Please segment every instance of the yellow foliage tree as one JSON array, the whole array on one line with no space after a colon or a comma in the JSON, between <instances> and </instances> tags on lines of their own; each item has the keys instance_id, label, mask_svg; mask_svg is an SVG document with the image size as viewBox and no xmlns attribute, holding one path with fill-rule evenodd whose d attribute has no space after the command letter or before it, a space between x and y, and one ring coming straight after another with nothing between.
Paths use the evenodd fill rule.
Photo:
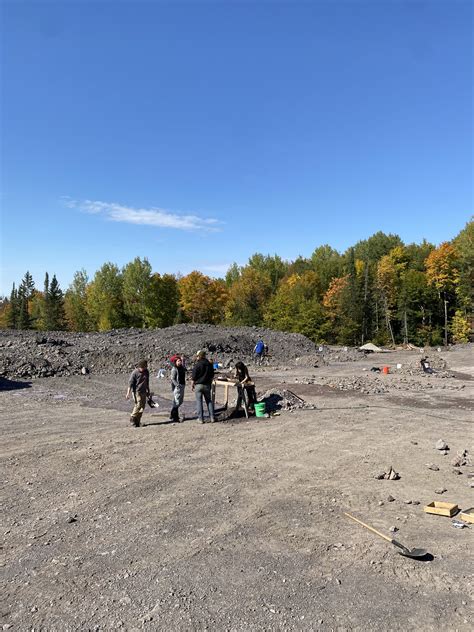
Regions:
<instances>
[{"instance_id":1,"label":"yellow foliage tree","mask_svg":"<svg viewBox=\"0 0 474 632\"><path fill-rule=\"evenodd\" d=\"M329 287L323 298L323 306L325 307L328 316L331 321L335 321L342 315L343 295L348 286L349 281L349 277L347 274L346 276L333 278L330 283Z\"/></svg>"},{"instance_id":2,"label":"yellow foliage tree","mask_svg":"<svg viewBox=\"0 0 474 632\"><path fill-rule=\"evenodd\" d=\"M443 300L444 306L445 342L446 347L448 343L448 306L450 298L454 293L459 281L459 271L457 267L457 252L455 247L448 242L444 242L437 248L432 251L428 256L425 263L427 280L428 284L434 286L438 292L439 297Z\"/></svg>"},{"instance_id":3,"label":"yellow foliage tree","mask_svg":"<svg viewBox=\"0 0 474 632\"><path fill-rule=\"evenodd\" d=\"M223 280L214 280L198 271L194 271L178 280L178 287L180 296L179 302L184 318L194 323L201 322L216 324L222 321L224 317L225 306L228 298L228 291Z\"/></svg>"}]
</instances>

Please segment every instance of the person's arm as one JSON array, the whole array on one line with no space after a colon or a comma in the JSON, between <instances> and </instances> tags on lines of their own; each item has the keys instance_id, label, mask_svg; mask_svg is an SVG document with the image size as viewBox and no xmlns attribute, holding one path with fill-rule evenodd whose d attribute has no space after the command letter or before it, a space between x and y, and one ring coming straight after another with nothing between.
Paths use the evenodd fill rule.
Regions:
<instances>
[{"instance_id":1,"label":"person's arm","mask_svg":"<svg viewBox=\"0 0 474 632\"><path fill-rule=\"evenodd\" d=\"M126 399L128 400L130 397L131 392L135 389L135 385L136 381L134 372L132 372L129 379L129 383L126 394Z\"/></svg>"},{"instance_id":2,"label":"person's arm","mask_svg":"<svg viewBox=\"0 0 474 632\"><path fill-rule=\"evenodd\" d=\"M178 371L176 367L173 367L171 371L171 375L170 377L171 381L171 385L174 387L178 386L179 382L178 375Z\"/></svg>"},{"instance_id":3,"label":"person's arm","mask_svg":"<svg viewBox=\"0 0 474 632\"><path fill-rule=\"evenodd\" d=\"M148 398L150 395L149 375L149 371L147 369L146 376L146 394Z\"/></svg>"}]
</instances>

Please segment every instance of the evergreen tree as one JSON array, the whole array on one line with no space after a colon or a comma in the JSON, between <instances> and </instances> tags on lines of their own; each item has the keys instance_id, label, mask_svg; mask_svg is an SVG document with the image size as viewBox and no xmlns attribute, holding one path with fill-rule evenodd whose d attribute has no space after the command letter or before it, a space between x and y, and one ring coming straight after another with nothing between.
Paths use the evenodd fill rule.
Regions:
<instances>
[{"instance_id":1,"label":"evergreen tree","mask_svg":"<svg viewBox=\"0 0 474 632\"><path fill-rule=\"evenodd\" d=\"M46 331L49 331L55 329L52 325L52 319L50 295L49 276L48 272L45 273L44 290L43 296L42 317L42 327L40 327Z\"/></svg>"},{"instance_id":2,"label":"evergreen tree","mask_svg":"<svg viewBox=\"0 0 474 632\"><path fill-rule=\"evenodd\" d=\"M52 330L55 331L64 329L65 323L64 300L63 292L60 287L55 274L54 274L50 284L46 302L48 306L49 313L48 330Z\"/></svg>"},{"instance_id":3,"label":"evergreen tree","mask_svg":"<svg viewBox=\"0 0 474 632\"><path fill-rule=\"evenodd\" d=\"M10 308L8 313L7 322L7 327L11 329L18 329L19 313L19 305L18 292L15 286L14 282L10 296Z\"/></svg>"},{"instance_id":4,"label":"evergreen tree","mask_svg":"<svg viewBox=\"0 0 474 632\"><path fill-rule=\"evenodd\" d=\"M31 274L27 271L20 285L18 292L19 312L17 329L30 329L32 325L29 306L29 302L33 295L34 291L34 282Z\"/></svg>"}]
</instances>

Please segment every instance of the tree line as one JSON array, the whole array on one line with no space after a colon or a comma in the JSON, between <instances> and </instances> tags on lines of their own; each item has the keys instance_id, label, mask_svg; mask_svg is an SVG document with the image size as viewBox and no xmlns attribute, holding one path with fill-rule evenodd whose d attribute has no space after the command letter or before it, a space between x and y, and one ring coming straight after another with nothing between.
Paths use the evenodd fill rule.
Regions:
<instances>
[{"instance_id":1,"label":"tree line","mask_svg":"<svg viewBox=\"0 0 474 632\"><path fill-rule=\"evenodd\" d=\"M125 327L159 328L185 322L230 325L254 325L303 334L316 342L355 345L371 341L381 345L407 343L434 345L468 341L470 337L474 279L474 222L470 221L451 242L445 242L437 247L427 242L405 245L398 235L379 233L357 243L342 254L327 244L316 248L310 257L288 262L275 255L254 254L244 266L232 265L223 279L213 279L196 270L185 276L153 272L148 259L136 258L121 269L113 263L106 262L90 280L85 270L77 271L67 291L62 291L55 275L50 279L46 272L43 290L37 289L30 273L26 272L18 287L14 284L9 298L3 297L0 306L0 327L15 329L101 331Z\"/></svg>"}]
</instances>

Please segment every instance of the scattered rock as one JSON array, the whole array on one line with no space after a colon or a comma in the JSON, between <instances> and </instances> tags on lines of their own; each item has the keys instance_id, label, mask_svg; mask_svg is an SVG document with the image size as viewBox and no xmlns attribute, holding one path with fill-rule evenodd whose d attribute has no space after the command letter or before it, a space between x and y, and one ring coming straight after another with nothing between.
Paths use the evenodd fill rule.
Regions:
<instances>
[{"instance_id":1,"label":"scattered rock","mask_svg":"<svg viewBox=\"0 0 474 632\"><path fill-rule=\"evenodd\" d=\"M395 500L395 498L391 495L390 494L387 498L387 501L390 502L394 502Z\"/></svg>"},{"instance_id":2,"label":"scattered rock","mask_svg":"<svg viewBox=\"0 0 474 632\"><path fill-rule=\"evenodd\" d=\"M400 478L400 476L398 472L396 472L391 466L390 470L386 476L387 479L390 480L399 480Z\"/></svg>"},{"instance_id":3,"label":"scattered rock","mask_svg":"<svg viewBox=\"0 0 474 632\"><path fill-rule=\"evenodd\" d=\"M395 533L400 530L397 527L393 526L391 526L389 530L390 532Z\"/></svg>"},{"instance_id":4,"label":"scattered rock","mask_svg":"<svg viewBox=\"0 0 474 632\"><path fill-rule=\"evenodd\" d=\"M77 514L68 517L67 522L68 523L72 523L77 522Z\"/></svg>"},{"instance_id":5,"label":"scattered rock","mask_svg":"<svg viewBox=\"0 0 474 632\"><path fill-rule=\"evenodd\" d=\"M436 442L435 447L435 449L440 450L448 450L449 448L448 444L444 441L445 440L440 439Z\"/></svg>"},{"instance_id":6,"label":"scattered rock","mask_svg":"<svg viewBox=\"0 0 474 632\"><path fill-rule=\"evenodd\" d=\"M435 464L427 464L427 468L434 471L439 471L439 466Z\"/></svg>"},{"instance_id":7,"label":"scattered rock","mask_svg":"<svg viewBox=\"0 0 474 632\"><path fill-rule=\"evenodd\" d=\"M440 488L435 489L435 493L438 494L442 494L446 492L447 491L449 491L446 488L442 487Z\"/></svg>"},{"instance_id":8,"label":"scattered rock","mask_svg":"<svg viewBox=\"0 0 474 632\"><path fill-rule=\"evenodd\" d=\"M462 475L462 472L461 471L457 469L453 469L452 472L453 474L458 475Z\"/></svg>"}]
</instances>

